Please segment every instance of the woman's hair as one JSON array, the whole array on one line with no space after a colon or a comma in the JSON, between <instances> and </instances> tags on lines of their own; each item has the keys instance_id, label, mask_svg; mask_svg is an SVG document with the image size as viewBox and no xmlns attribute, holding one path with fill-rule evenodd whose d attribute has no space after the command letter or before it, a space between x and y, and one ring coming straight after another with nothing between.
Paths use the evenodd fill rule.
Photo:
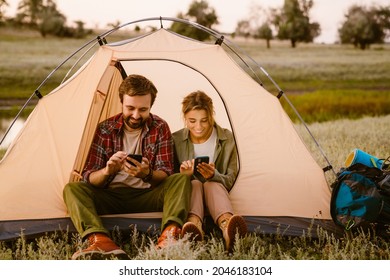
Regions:
<instances>
[{"instance_id":1,"label":"woman's hair","mask_svg":"<svg viewBox=\"0 0 390 280\"><path fill-rule=\"evenodd\" d=\"M151 94L151 106L152 106L156 98L157 92L157 90L153 83L145 77L140 75L132 74L134 75L130 75L124 79L119 88L119 97L122 104L123 102L123 96L126 94L130 96L144 95Z\"/></svg>"},{"instance_id":2,"label":"woman's hair","mask_svg":"<svg viewBox=\"0 0 390 280\"><path fill-rule=\"evenodd\" d=\"M183 99L182 104L182 112L184 117L189 111L194 110L205 110L207 114L209 122L210 125L213 126L215 122L214 117L214 111L213 102L211 98L206 94L202 91L198 90L189 94Z\"/></svg>"}]
</instances>

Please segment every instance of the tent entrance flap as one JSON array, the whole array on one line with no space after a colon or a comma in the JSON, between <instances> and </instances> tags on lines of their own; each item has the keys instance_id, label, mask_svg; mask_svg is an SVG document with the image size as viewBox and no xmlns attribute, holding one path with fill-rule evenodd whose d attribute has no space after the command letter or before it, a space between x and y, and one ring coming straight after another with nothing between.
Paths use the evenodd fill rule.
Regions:
<instances>
[{"instance_id":1,"label":"tent entrance flap","mask_svg":"<svg viewBox=\"0 0 390 280\"><path fill-rule=\"evenodd\" d=\"M97 125L103 120L120 112L121 106L117 92L120 84L123 80L121 71L117 69L118 62L116 62L113 67L111 64L104 73L98 85L91 104L89 114L86 122L85 127L76 158L74 167L69 182L79 181L81 178L81 173L84 166Z\"/></svg>"}]
</instances>

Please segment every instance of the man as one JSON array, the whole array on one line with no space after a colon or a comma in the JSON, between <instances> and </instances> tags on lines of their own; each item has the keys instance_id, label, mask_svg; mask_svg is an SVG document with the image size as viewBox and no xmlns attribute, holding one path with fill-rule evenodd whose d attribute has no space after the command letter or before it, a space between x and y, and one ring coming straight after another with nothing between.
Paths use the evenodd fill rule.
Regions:
<instances>
[{"instance_id":1,"label":"man","mask_svg":"<svg viewBox=\"0 0 390 280\"><path fill-rule=\"evenodd\" d=\"M156 98L157 90L151 81L141 75L130 75L122 83L119 88L119 95L122 106L122 113L112 117L99 124L82 174L83 182L68 183L65 187L63 193L65 202L74 225L83 238L89 240L89 247L74 254L72 260L88 254L93 258L98 258L116 256L121 258L126 255L109 237L109 232L103 225L99 215L110 214L164 211L161 226L162 233L158 240L157 247L165 247L168 243L168 239L179 237L181 227L186 219L189 207L191 188L189 177L181 174L173 174L173 142L168 124L157 116L150 113L151 108ZM141 163L127 155L139 153L142 157Z\"/></svg>"}]
</instances>

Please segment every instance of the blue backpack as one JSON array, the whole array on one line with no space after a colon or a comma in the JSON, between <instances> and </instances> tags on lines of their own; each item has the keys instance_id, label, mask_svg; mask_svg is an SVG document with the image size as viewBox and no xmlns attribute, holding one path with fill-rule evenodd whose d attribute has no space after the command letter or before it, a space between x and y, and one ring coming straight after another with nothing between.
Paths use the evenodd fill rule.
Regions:
<instances>
[{"instance_id":1,"label":"blue backpack","mask_svg":"<svg viewBox=\"0 0 390 280\"><path fill-rule=\"evenodd\" d=\"M342 168L338 174L335 182L331 185L332 189L331 204L331 215L333 220L337 225L341 226L346 230L350 230L359 227L365 227L373 223L383 225L390 224L390 173L381 169L364 165L360 163L356 163L346 168Z\"/></svg>"}]
</instances>

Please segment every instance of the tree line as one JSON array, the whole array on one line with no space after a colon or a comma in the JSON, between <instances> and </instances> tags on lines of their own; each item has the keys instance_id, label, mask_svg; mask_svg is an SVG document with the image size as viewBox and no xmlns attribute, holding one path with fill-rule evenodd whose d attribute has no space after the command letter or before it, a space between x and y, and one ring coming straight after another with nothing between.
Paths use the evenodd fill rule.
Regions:
<instances>
[{"instance_id":1,"label":"tree line","mask_svg":"<svg viewBox=\"0 0 390 280\"><path fill-rule=\"evenodd\" d=\"M239 21L232 36L236 36L257 38L266 40L268 49L270 46L270 42L274 39L290 41L291 47L295 48L299 42L313 42L321 33L321 25L310 17L310 11L315 4L315 0L285 0L282 7L266 9L258 5L253 6L247 18ZM84 29L84 22L80 20L75 22L76 27L70 27L66 25L66 16L58 10L55 0L20 0L15 18L5 19L4 11L8 5L7 0L0 0L0 25L5 23L17 26L25 26L38 30L42 36L51 35L63 37L83 37L93 31ZM377 43L384 43L390 36L390 6L381 6L373 5L369 7L356 5L352 5L344 16L344 20L338 30L339 42L343 44L351 44L363 50ZM206 0L193 0L186 13L178 13L178 18L192 21L211 29L219 23L216 11ZM209 34L192 26L174 22L170 28L177 33L203 41L209 39ZM119 20L114 24L109 24L112 28L120 25Z\"/></svg>"},{"instance_id":2,"label":"tree line","mask_svg":"<svg viewBox=\"0 0 390 280\"><path fill-rule=\"evenodd\" d=\"M88 30L84 28L85 23L82 21L75 21L75 27L67 25L67 18L57 7L56 0L20 0L15 17L11 18L5 18L4 13L5 10L8 5L7 0L0 0L0 26L5 25L17 27L24 27L39 31L42 36L52 35L60 37L65 37L82 38L91 33L92 33L92 30Z\"/></svg>"},{"instance_id":3,"label":"tree line","mask_svg":"<svg viewBox=\"0 0 390 280\"><path fill-rule=\"evenodd\" d=\"M316 3L312 0L285 0L283 6L279 8L271 8L267 10L259 6L253 6L250 13L247 18L238 22L233 36L249 37L265 39L269 48L271 39L288 40L291 42L291 47L295 48L298 42L313 42L315 38L321 34L321 27L319 23L312 20L310 16L310 11ZM368 48L372 44L379 43L384 43L386 39L390 37L390 6L373 6L369 7L354 5L353 4L345 15L344 21L338 31L341 44L351 44L362 49ZM214 8L211 7L206 0L199 1L195 0L191 3L187 14L179 13L176 17L194 21L204 26L212 29L214 25L218 24L218 17ZM177 32L194 38L200 40L208 39L208 35L203 33L190 27L184 27L177 23L173 23L172 28Z\"/></svg>"},{"instance_id":4,"label":"tree line","mask_svg":"<svg viewBox=\"0 0 390 280\"><path fill-rule=\"evenodd\" d=\"M309 14L315 3L313 0L285 0L284 5L280 8L272 8L266 11L260 7L252 7L252 13L248 19L242 20L238 22L235 33L241 36L265 39L269 48L271 39L290 40L292 48L296 46L297 42L312 42L321 32L321 27L319 23L312 20ZM390 6L374 6L368 7L364 6L352 5L344 16L344 20L338 30L339 40L340 44L351 44L364 50L372 44L379 43L384 43L390 34Z\"/></svg>"}]
</instances>

